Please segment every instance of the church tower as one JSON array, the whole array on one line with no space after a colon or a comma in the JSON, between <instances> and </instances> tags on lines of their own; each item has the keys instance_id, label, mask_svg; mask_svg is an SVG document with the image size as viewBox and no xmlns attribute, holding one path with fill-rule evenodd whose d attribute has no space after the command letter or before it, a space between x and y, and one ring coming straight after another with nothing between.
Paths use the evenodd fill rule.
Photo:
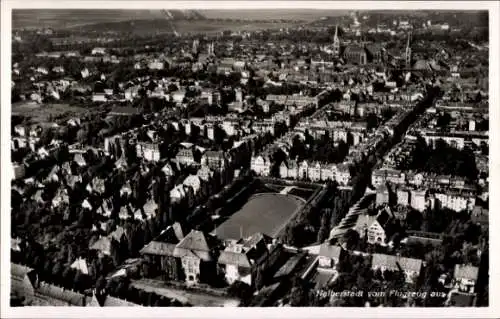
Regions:
<instances>
[{"instance_id":1,"label":"church tower","mask_svg":"<svg viewBox=\"0 0 500 319\"><path fill-rule=\"evenodd\" d=\"M197 54L198 53L199 41L200 40L196 39L194 40L193 41L192 48L192 52L193 54Z\"/></svg>"},{"instance_id":2,"label":"church tower","mask_svg":"<svg viewBox=\"0 0 500 319\"><path fill-rule=\"evenodd\" d=\"M210 56L214 55L214 44L213 42L209 44L208 47L208 55L210 55Z\"/></svg>"},{"instance_id":3,"label":"church tower","mask_svg":"<svg viewBox=\"0 0 500 319\"><path fill-rule=\"evenodd\" d=\"M411 48L410 44L411 38L411 33L408 34L408 35L406 47L405 54L405 65L407 69L410 69L411 67L411 57L412 59L411 52Z\"/></svg>"},{"instance_id":4,"label":"church tower","mask_svg":"<svg viewBox=\"0 0 500 319\"><path fill-rule=\"evenodd\" d=\"M335 57L339 57L340 53L340 43L338 35L338 26L336 26L335 31L334 37L333 40L333 47L334 55Z\"/></svg>"}]
</instances>

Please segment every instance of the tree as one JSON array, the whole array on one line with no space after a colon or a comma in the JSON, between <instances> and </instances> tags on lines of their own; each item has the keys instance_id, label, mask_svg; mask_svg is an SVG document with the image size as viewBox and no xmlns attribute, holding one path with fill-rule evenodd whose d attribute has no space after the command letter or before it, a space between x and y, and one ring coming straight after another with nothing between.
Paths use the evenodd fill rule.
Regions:
<instances>
[{"instance_id":1,"label":"tree","mask_svg":"<svg viewBox=\"0 0 500 319\"><path fill-rule=\"evenodd\" d=\"M46 145L50 144L54 137L54 132L52 128L50 127L44 129L43 130L40 137L40 142L42 145Z\"/></svg>"},{"instance_id":2,"label":"tree","mask_svg":"<svg viewBox=\"0 0 500 319\"><path fill-rule=\"evenodd\" d=\"M418 211L414 209L410 209L406 216L406 218L405 222L409 230L420 230L423 222L423 218L422 214Z\"/></svg>"},{"instance_id":3,"label":"tree","mask_svg":"<svg viewBox=\"0 0 500 319\"><path fill-rule=\"evenodd\" d=\"M294 283L289 295L290 305L293 306L302 306L307 305L308 296L304 286L304 283L299 279L294 281Z\"/></svg>"},{"instance_id":4,"label":"tree","mask_svg":"<svg viewBox=\"0 0 500 319\"><path fill-rule=\"evenodd\" d=\"M123 262L120 249L120 243L116 240L113 238L111 239L110 250L110 254L112 258L114 266L117 267Z\"/></svg>"},{"instance_id":5,"label":"tree","mask_svg":"<svg viewBox=\"0 0 500 319\"><path fill-rule=\"evenodd\" d=\"M255 279L254 281L255 287L258 291L259 290L264 286L264 279L263 272L261 268L257 268L255 275Z\"/></svg>"},{"instance_id":6,"label":"tree","mask_svg":"<svg viewBox=\"0 0 500 319\"><path fill-rule=\"evenodd\" d=\"M57 262L56 262L52 270L52 277L55 283L60 283L62 278L62 274L64 269L63 264L59 261Z\"/></svg>"},{"instance_id":7,"label":"tree","mask_svg":"<svg viewBox=\"0 0 500 319\"><path fill-rule=\"evenodd\" d=\"M237 280L230 285L227 291L228 291L228 295L232 297L235 297L241 300L243 304L246 304L246 300L247 302L252 296L252 288L247 284L241 281Z\"/></svg>"},{"instance_id":8,"label":"tree","mask_svg":"<svg viewBox=\"0 0 500 319\"><path fill-rule=\"evenodd\" d=\"M360 240L360 236L358 232L352 229L349 229L343 236L343 240L346 245L346 248L349 250L355 249L357 246Z\"/></svg>"},{"instance_id":9,"label":"tree","mask_svg":"<svg viewBox=\"0 0 500 319\"><path fill-rule=\"evenodd\" d=\"M367 116L366 121L367 122L366 127L369 131L373 129L377 128L378 124L379 121L377 116L373 113L369 113Z\"/></svg>"},{"instance_id":10,"label":"tree","mask_svg":"<svg viewBox=\"0 0 500 319\"><path fill-rule=\"evenodd\" d=\"M95 284L95 287L98 291L106 288L107 282L104 276L102 274L98 279Z\"/></svg>"},{"instance_id":11,"label":"tree","mask_svg":"<svg viewBox=\"0 0 500 319\"><path fill-rule=\"evenodd\" d=\"M442 129L445 130L450 123L451 121L451 116L449 113L445 112L445 113L438 117L437 123L436 125Z\"/></svg>"},{"instance_id":12,"label":"tree","mask_svg":"<svg viewBox=\"0 0 500 319\"><path fill-rule=\"evenodd\" d=\"M317 238L317 242L321 243L325 241L327 238L329 233L330 227L330 210L326 211L322 210L321 224L318 233Z\"/></svg>"}]
</instances>

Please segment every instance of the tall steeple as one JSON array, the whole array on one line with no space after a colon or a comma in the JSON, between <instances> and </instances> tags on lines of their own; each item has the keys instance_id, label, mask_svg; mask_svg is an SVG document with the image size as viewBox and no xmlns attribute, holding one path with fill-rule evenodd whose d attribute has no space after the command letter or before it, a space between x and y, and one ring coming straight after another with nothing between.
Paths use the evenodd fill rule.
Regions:
<instances>
[{"instance_id":1,"label":"tall steeple","mask_svg":"<svg viewBox=\"0 0 500 319\"><path fill-rule=\"evenodd\" d=\"M405 65L407 69L411 68L411 45L410 47L411 39L411 31L408 35L406 47L405 54Z\"/></svg>"},{"instance_id":2,"label":"tall steeple","mask_svg":"<svg viewBox=\"0 0 500 319\"><path fill-rule=\"evenodd\" d=\"M333 47L334 55L335 57L339 57L340 51L340 42L338 36L338 25L336 25L335 32L333 40Z\"/></svg>"},{"instance_id":3,"label":"tall steeple","mask_svg":"<svg viewBox=\"0 0 500 319\"><path fill-rule=\"evenodd\" d=\"M194 54L198 53L199 40L198 39L194 39L196 40L193 40L192 49L192 53Z\"/></svg>"},{"instance_id":4,"label":"tall steeple","mask_svg":"<svg viewBox=\"0 0 500 319\"><path fill-rule=\"evenodd\" d=\"M214 55L214 44L212 41L208 46L208 55Z\"/></svg>"}]
</instances>

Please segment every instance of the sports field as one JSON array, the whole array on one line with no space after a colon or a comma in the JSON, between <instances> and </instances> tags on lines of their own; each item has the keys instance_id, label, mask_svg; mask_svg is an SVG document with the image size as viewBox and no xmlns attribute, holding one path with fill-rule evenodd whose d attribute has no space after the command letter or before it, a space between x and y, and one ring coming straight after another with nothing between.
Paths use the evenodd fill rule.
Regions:
<instances>
[{"instance_id":1,"label":"sports field","mask_svg":"<svg viewBox=\"0 0 500 319\"><path fill-rule=\"evenodd\" d=\"M274 193L263 193L253 195L242 208L214 230L214 232L220 239L240 239L242 236L247 237L259 232L274 237L278 234L281 229L285 227L288 222L293 216L297 209L301 207L305 201L295 196L286 195Z\"/></svg>"}]
</instances>

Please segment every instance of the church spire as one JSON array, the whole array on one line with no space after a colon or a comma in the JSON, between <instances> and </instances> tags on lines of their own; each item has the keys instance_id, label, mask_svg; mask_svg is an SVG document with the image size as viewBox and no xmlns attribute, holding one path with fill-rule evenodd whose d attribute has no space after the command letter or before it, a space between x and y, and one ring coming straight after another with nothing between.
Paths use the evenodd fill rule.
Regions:
<instances>
[{"instance_id":1,"label":"church spire","mask_svg":"<svg viewBox=\"0 0 500 319\"><path fill-rule=\"evenodd\" d=\"M339 56L340 52L340 43L338 35L338 25L336 25L335 30L335 32L333 40L333 46L334 56L337 57Z\"/></svg>"},{"instance_id":2,"label":"church spire","mask_svg":"<svg viewBox=\"0 0 500 319\"><path fill-rule=\"evenodd\" d=\"M408 35L406 47L405 54L406 69L411 68L411 45L410 47L411 39L411 31Z\"/></svg>"}]
</instances>

